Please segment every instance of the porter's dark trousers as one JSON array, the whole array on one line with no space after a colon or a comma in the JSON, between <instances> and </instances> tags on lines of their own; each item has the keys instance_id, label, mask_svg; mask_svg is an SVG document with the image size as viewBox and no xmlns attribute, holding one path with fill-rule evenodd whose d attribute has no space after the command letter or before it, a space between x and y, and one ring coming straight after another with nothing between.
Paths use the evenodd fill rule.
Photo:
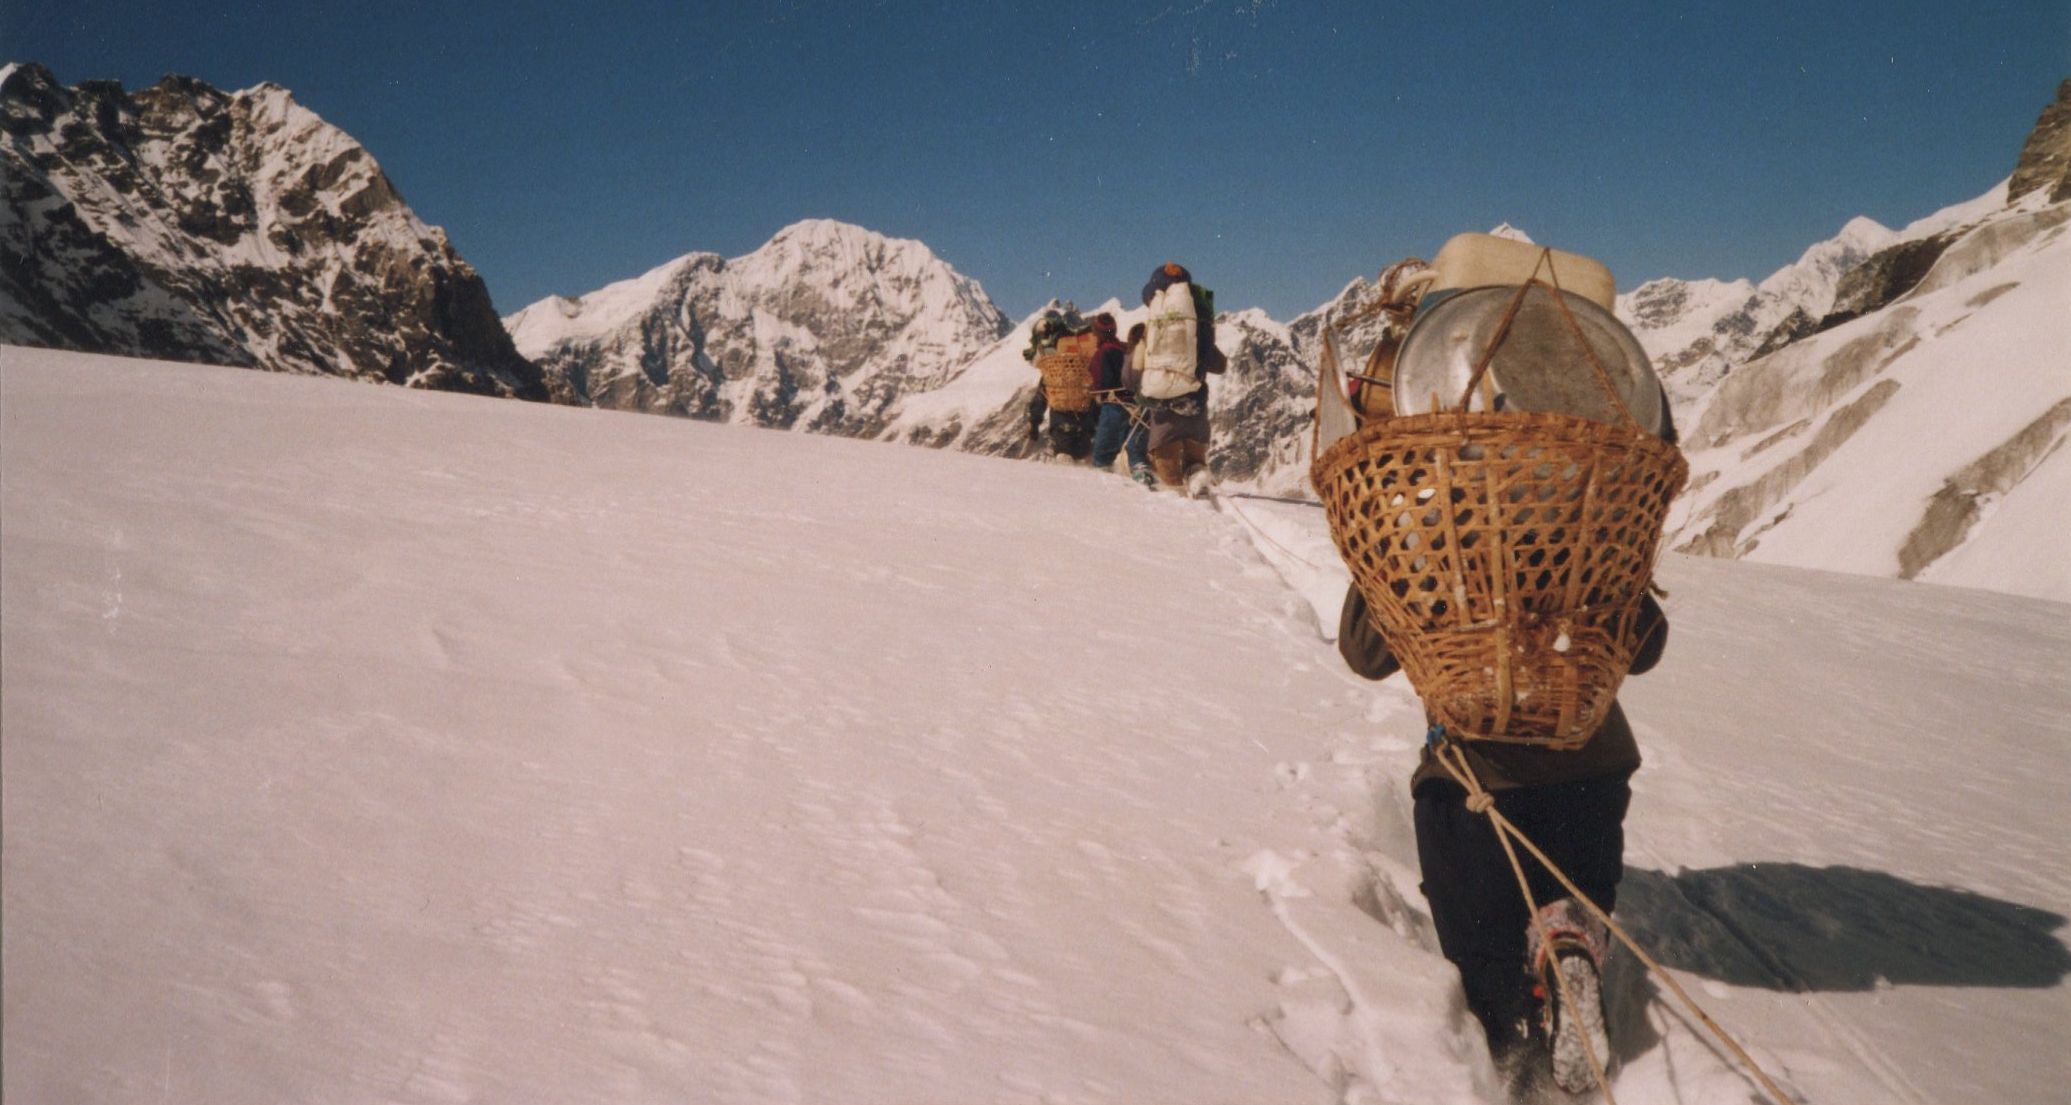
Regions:
<instances>
[{"instance_id":1,"label":"porter's dark trousers","mask_svg":"<svg viewBox=\"0 0 2071 1105\"><path fill-rule=\"evenodd\" d=\"M1493 1035L1497 1022L1515 1018L1527 992L1528 909L1489 818L1466 809L1464 791L1450 780L1429 780L1415 794L1414 822L1425 893L1444 955L1459 969L1468 1005ZM1630 799L1628 776L1622 776L1496 791L1496 807L1607 912L1612 909L1622 871L1623 821ZM1567 891L1523 848L1516 849L1539 905L1567 896Z\"/></svg>"}]
</instances>

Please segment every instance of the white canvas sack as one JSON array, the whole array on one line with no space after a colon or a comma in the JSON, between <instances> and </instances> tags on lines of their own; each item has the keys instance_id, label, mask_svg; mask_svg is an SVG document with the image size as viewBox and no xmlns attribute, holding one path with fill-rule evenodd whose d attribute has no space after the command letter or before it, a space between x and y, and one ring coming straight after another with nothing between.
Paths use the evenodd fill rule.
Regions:
<instances>
[{"instance_id":1,"label":"white canvas sack","mask_svg":"<svg viewBox=\"0 0 2071 1105\"><path fill-rule=\"evenodd\" d=\"M1146 351L1145 365L1139 392L1144 398L1171 399L1192 393L1199 387L1197 349L1199 323L1190 282L1176 282L1153 296L1144 345Z\"/></svg>"}]
</instances>

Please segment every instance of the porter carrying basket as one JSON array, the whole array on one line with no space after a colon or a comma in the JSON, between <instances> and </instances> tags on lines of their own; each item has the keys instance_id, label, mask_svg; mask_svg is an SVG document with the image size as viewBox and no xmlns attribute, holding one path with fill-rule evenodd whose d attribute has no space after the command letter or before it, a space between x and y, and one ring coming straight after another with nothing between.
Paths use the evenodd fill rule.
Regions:
<instances>
[{"instance_id":1,"label":"porter carrying basket","mask_svg":"<svg viewBox=\"0 0 2071 1105\"><path fill-rule=\"evenodd\" d=\"M1077 413L1089 410L1092 405L1088 356L1072 352L1049 352L1038 356L1033 363L1041 375L1046 400L1051 410L1066 413Z\"/></svg>"},{"instance_id":2,"label":"porter carrying basket","mask_svg":"<svg viewBox=\"0 0 2071 1105\"><path fill-rule=\"evenodd\" d=\"M1312 465L1311 478L1328 515L1332 537L1383 635L1434 718L1460 737L1562 749L1575 749L1587 742L1607 715L1636 650L1638 608L1651 580L1667 509L1688 475L1677 447L1626 418L1614 423L1551 412L1468 411L1464 395L1458 409L1372 421L1326 448ZM1609 377L1589 352L1585 358L1608 387Z\"/></svg>"}]
</instances>

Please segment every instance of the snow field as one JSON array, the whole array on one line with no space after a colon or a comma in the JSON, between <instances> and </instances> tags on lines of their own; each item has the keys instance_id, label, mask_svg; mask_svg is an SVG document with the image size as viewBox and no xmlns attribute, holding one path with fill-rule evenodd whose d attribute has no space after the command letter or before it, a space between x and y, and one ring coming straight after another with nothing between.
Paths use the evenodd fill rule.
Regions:
<instances>
[{"instance_id":1,"label":"snow field","mask_svg":"<svg viewBox=\"0 0 2071 1105\"><path fill-rule=\"evenodd\" d=\"M0 699L6 1098L29 1101L1488 1101L1500 1098L1423 914L1404 785L1423 725L1408 688L1349 676L1328 645L1344 583L1315 507L1254 497L1193 504L1100 473L853 441L149 362L0 348ZM1674 556L1669 659L1625 694L1643 745L1622 914L1785 1084L1814 1101L2044 1100L2062 1086L2071 864L2060 853L2071 621L2059 603ZM1622 1100L1741 1103L1749 1087L1627 968L1610 977Z\"/></svg>"}]
</instances>

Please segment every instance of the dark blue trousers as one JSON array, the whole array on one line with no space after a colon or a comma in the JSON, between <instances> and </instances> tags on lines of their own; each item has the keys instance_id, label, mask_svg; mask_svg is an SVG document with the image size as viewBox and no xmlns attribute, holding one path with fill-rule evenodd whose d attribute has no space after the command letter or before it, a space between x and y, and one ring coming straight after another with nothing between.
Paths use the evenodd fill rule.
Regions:
<instances>
[{"instance_id":1,"label":"dark blue trousers","mask_svg":"<svg viewBox=\"0 0 2071 1105\"><path fill-rule=\"evenodd\" d=\"M1127 408L1118 403L1105 403L1100 406L1093 437L1092 463L1095 468L1105 469L1110 467L1117 456L1125 451L1132 471L1149 468L1147 429L1132 424Z\"/></svg>"}]
</instances>

